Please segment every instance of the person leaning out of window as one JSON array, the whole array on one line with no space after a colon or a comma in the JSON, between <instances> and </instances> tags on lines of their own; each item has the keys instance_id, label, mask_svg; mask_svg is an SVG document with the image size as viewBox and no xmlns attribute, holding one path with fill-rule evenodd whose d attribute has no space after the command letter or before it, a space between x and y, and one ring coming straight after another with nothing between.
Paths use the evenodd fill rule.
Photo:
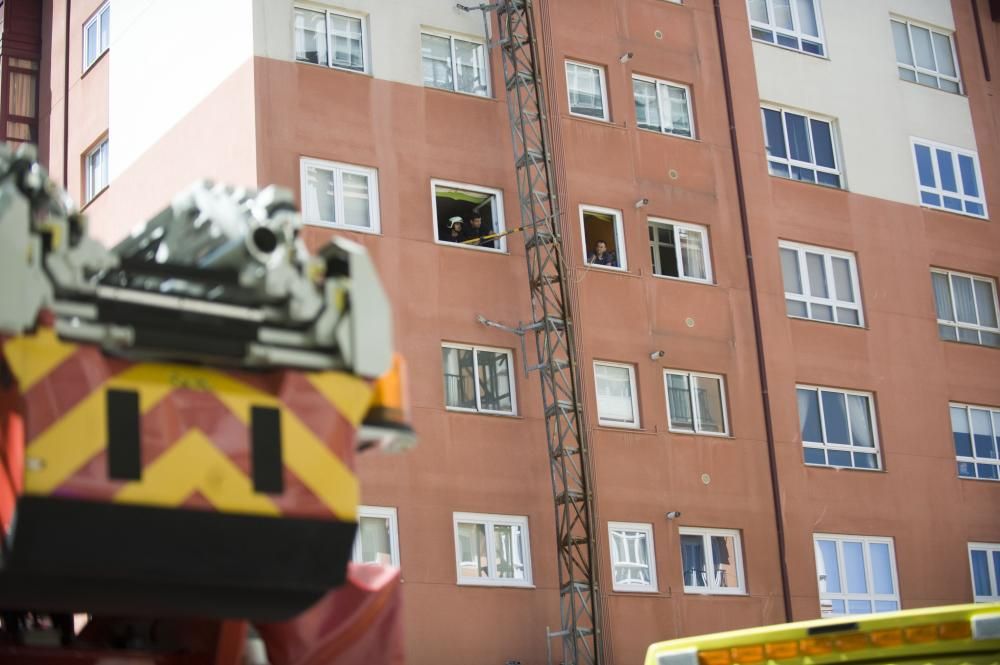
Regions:
<instances>
[{"instance_id":1,"label":"person leaning out of window","mask_svg":"<svg viewBox=\"0 0 1000 665\"><path fill-rule=\"evenodd\" d=\"M594 250L588 258L588 263L605 266L618 267L617 257L614 252L608 250L607 243L602 240L598 240L594 246Z\"/></svg>"},{"instance_id":2,"label":"person leaning out of window","mask_svg":"<svg viewBox=\"0 0 1000 665\"><path fill-rule=\"evenodd\" d=\"M482 217L479 213L474 213L470 218L468 227L465 230L463 240L475 245L484 247L495 248L494 240L484 240L483 238L493 233L490 224L484 224Z\"/></svg>"}]
</instances>

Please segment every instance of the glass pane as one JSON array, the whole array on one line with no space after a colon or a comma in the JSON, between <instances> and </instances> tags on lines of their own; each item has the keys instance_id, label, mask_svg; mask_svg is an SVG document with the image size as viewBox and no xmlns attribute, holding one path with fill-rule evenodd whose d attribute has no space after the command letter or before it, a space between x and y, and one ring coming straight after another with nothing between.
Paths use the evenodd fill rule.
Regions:
<instances>
[{"instance_id":1,"label":"glass pane","mask_svg":"<svg viewBox=\"0 0 1000 665\"><path fill-rule=\"evenodd\" d=\"M951 278L955 302L956 315L959 322L975 324L978 322L976 307L974 300L972 280L967 277L952 274Z\"/></svg>"},{"instance_id":2,"label":"glass pane","mask_svg":"<svg viewBox=\"0 0 1000 665\"><path fill-rule=\"evenodd\" d=\"M803 447L803 453L804 463L809 464L826 465L827 463L825 451L819 448Z\"/></svg>"},{"instance_id":3,"label":"glass pane","mask_svg":"<svg viewBox=\"0 0 1000 665\"><path fill-rule=\"evenodd\" d=\"M979 458L996 459L997 455L992 429L990 412L982 409L969 409L971 419L973 440L975 456Z\"/></svg>"},{"instance_id":4,"label":"glass pane","mask_svg":"<svg viewBox=\"0 0 1000 665\"><path fill-rule=\"evenodd\" d=\"M469 349L463 349L443 347L442 352L445 389L445 400L446 406L471 409L476 409L475 384L473 369L473 351Z\"/></svg>"},{"instance_id":5,"label":"glass pane","mask_svg":"<svg viewBox=\"0 0 1000 665\"><path fill-rule=\"evenodd\" d=\"M972 447L967 410L963 407L956 407L952 406L950 410L954 444L957 456L968 457L972 457Z\"/></svg>"},{"instance_id":6,"label":"glass pane","mask_svg":"<svg viewBox=\"0 0 1000 665\"><path fill-rule=\"evenodd\" d=\"M947 91L957 93L959 92L959 85L957 82L942 78L938 82L940 89Z\"/></svg>"},{"instance_id":7,"label":"glass pane","mask_svg":"<svg viewBox=\"0 0 1000 665\"><path fill-rule=\"evenodd\" d=\"M805 117L801 115L786 112L784 115L786 124L789 149L791 158L801 161L809 163L813 161L809 146L808 130Z\"/></svg>"},{"instance_id":8,"label":"glass pane","mask_svg":"<svg viewBox=\"0 0 1000 665\"><path fill-rule=\"evenodd\" d=\"M909 65L913 65L912 54L910 48L907 32L905 24L895 21L891 21L892 30L897 62Z\"/></svg>"},{"instance_id":9,"label":"glass pane","mask_svg":"<svg viewBox=\"0 0 1000 665\"><path fill-rule=\"evenodd\" d=\"M964 155L958 155L959 166L962 182L962 188L965 195L972 197L979 197L979 192L978 181L975 164L974 160L970 156Z\"/></svg>"},{"instance_id":10,"label":"glass pane","mask_svg":"<svg viewBox=\"0 0 1000 665\"><path fill-rule=\"evenodd\" d=\"M786 152L784 134L782 126L781 112L766 108L762 110L764 121L765 140L767 155L771 157L785 158L787 156Z\"/></svg>"},{"instance_id":11,"label":"glass pane","mask_svg":"<svg viewBox=\"0 0 1000 665\"><path fill-rule=\"evenodd\" d=\"M9 80L10 85L9 94L8 110L11 115L33 118L36 116L36 87L37 79L35 74L15 71L10 71Z\"/></svg>"},{"instance_id":12,"label":"glass pane","mask_svg":"<svg viewBox=\"0 0 1000 665\"><path fill-rule=\"evenodd\" d=\"M421 34L421 46L423 77L423 84L427 86L450 90L454 90L450 42L449 38L433 35Z\"/></svg>"},{"instance_id":13,"label":"glass pane","mask_svg":"<svg viewBox=\"0 0 1000 665\"><path fill-rule=\"evenodd\" d=\"M932 37L938 72L952 77L956 76L956 70L952 56L951 41L948 36L936 32L932 32Z\"/></svg>"},{"instance_id":14,"label":"glass pane","mask_svg":"<svg viewBox=\"0 0 1000 665\"><path fill-rule=\"evenodd\" d=\"M937 186L932 164L930 147L918 144L914 146L920 183L923 186L932 188Z\"/></svg>"},{"instance_id":15,"label":"glass pane","mask_svg":"<svg viewBox=\"0 0 1000 665\"><path fill-rule=\"evenodd\" d=\"M682 88L671 86L666 86L668 92L668 96L670 107L670 131L675 134L690 137L692 134L688 106L687 91Z\"/></svg>"},{"instance_id":16,"label":"glass pane","mask_svg":"<svg viewBox=\"0 0 1000 665\"><path fill-rule=\"evenodd\" d=\"M389 525L389 520L385 518L363 516L359 518L358 537L361 543L361 562L392 565Z\"/></svg>"},{"instance_id":17,"label":"glass pane","mask_svg":"<svg viewBox=\"0 0 1000 665\"><path fill-rule=\"evenodd\" d=\"M976 464L977 472L977 476L981 479L998 480L998 467L994 464Z\"/></svg>"},{"instance_id":18,"label":"glass pane","mask_svg":"<svg viewBox=\"0 0 1000 665\"><path fill-rule=\"evenodd\" d=\"M877 594L891 594L895 593L892 577L892 568L890 552L890 546L886 543L871 543L869 546L869 553L873 579L873 591Z\"/></svg>"},{"instance_id":19,"label":"glass pane","mask_svg":"<svg viewBox=\"0 0 1000 665\"><path fill-rule=\"evenodd\" d=\"M917 78L918 82L930 86L937 87L939 84L937 76L921 73L923 72L917 72Z\"/></svg>"},{"instance_id":20,"label":"glass pane","mask_svg":"<svg viewBox=\"0 0 1000 665\"><path fill-rule=\"evenodd\" d=\"M957 464L958 470L958 475L961 477L975 478L976 476L975 465L971 463L967 462L960 462Z\"/></svg>"},{"instance_id":21,"label":"glass pane","mask_svg":"<svg viewBox=\"0 0 1000 665\"><path fill-rule=\"evenodd\" d=\"M874 604L875 606L874 610L876 613L881 612L886 612L897 611L899 608L899 604L894 601L886 601L876 600Z\"/></svg>"},{"instance_id":22,"label":"glass pane","mask_svg":"<svg viewBox=\"0 0 1000 665\"><path fill-rule=\"evenodd\" d=\"M821 610L822 616L833 615L842 615L846 614L846 606L844 600L836 599L821 601ZM823 607L824 601L827 605L828 609Z\"/></svg>"},{"instance_id":23,"label":"glass pane","mask_svg":"<svg viewBox=\"0 0 1000 665\"><path fill-rule=\"evenodd\" d=\"M823 443L820 421L819 404L817 391L799 388L797 394L801 436L803 441L819 443Z\"/></svg>"},{"instance_id":24,"label":"glass pane","mask_svg":"<svg viewBox=\"0 0 1000 665\"><path fill-rule=\"evenodd\" d=\"M109 47L110 33L109 25L110 19L110 6L102 11L99 19L101 36L100 43L100 49L102 52Z\"/></svg>"},{"instance_id":25,"label":"glass pane","mask_svg":"<svg viewBox=\"0 0 1000 665\"><path fill-rule=\"evenodd\" d=\"M485 524L475 523L459 523L457 529L459 544L459 576L465 578L481 578L490 577L488 559L486 529Z\"/></svg>"},{"instance_id":26,"label":"glass pane","mask_svg":"<svg viewBox=\"0 0 1000 665\"><path fill-rule=\"evenodd\" d=\"M767 11L766 0L749 0L749 11L751 20L754 21L766 24L768 23L768 15Z\"/></svg>"},{"instance_id":27,"label":"glass pane","mask_svg":"<svg viewBox=\"0 0 1000 665\"><path fill-rule=\"evenodd\" d=\"M847 607L848 614L868 614L872 612L871 602L866 600L848 600L848 609Z\"/></svg>"},{"instance_id":28,"label":"glass pane","mask_svg":"<svg viewBox=\"0 0 1000 665\"><path fill-rule=\"evenodd\" d=\"M809 290L811 295L816 297L827 298L829 297L825 268L824 256L810 252L806 252L806 262L809 284Z\"/></svg>"},{"instance_id":29,"label":"glass pane","mask_svg":"<svg viewBox=\"0 0 1000 665\"><path fill-rule=\"evenodd\" d=\"M650 228L656 232L656 249L659 260L659 270L657 274L676 277L680 276L677 254L674 239L674 227L670 226L655 226L651 225Z\"/></svg>"},{"instance_id":30,"label":"glass pane","mask_svg":"<svg viewBox=\"0 0 1000 665\"><path fill-rule=\"evenodd\" d=\"M637 123L639 127L660 131L661 128L656 84L648 81L633 79L633 89Z\"/></svg>"},{"instance_id":31,"label":"glass pane","mask_svg":"<svg viewBox=\"0 0 1000 665\"><path fill-rule=\"evenodd\" d=\"M832 466L849 467L853 467L853 457L851 452L840 450L827 450L827 463Z\"/></svg>"},{"instance_id":32,"label":"glass pane","mask_svg":"<svg viewBox=\"0 0 1000 665\"><path fill-rule=\"evenodd\" d=\"M874 448L874 441L872 423L870 417L869 399L864 396L848 395L849 415L853 445Z\"/></svg>"},{"instance_id":33,"label":"glass pane","mask_svg":"<svg viewBox=\"0 0 1000 665\"><path fill-rule=\"evenodd\" d=\"M951 295L948 277L944 274L935 272L931 274L936 307L937 319L945 321L954 321Z\"/></svg>"},{"instance_id":34,"label":"glass pane","mask_svg":"<svg viewBox=\"0 0 1000 665\"><path fill-rule=\"evenodd\" d=\"M485 48L483 44L476 43L455 39L455 54L458 70L458 81L457 90L483 96L487 95L487 76L485 54Z\"/></svg>"},{"instance_id":35,"label":"glass pane","mask_svg":"<svg viewBox=\"0 0 1000 665\"><path fill-rule=\"evenodd\" d=\"M786 311L789 316L798 317L808 317L808 308L806 303L788 298L786 298Z\"/></svg>"},{"instance_id":36,"label":"glass pane","mask_svg":"<svg viewBox=\"0 0 1000 665\"><path fill-rule=\"evenodd\" d=\"M789 30L793 30L792 12L791 14L790 0L773 0L772 6L774 13L774 24L779 27Z\"/></svg>"},{"instance_id":37,"label":"glass pane","mask_svg":"<svg viewBox=\"0 0 1000 665\"><path fill-rule=\"evenodd\" d=\"M604 365L595 365L598 413L601 420L618 422L630 424L636 422L632 399L629 368Z\"/></svg>"},{"instance_id":38,"label":"glass pane","mask_svg":"<svg viewBox=\"0 0 1000 665\"><path fill-rule=\"evenodd\" d=\"M815 154L815 164L830 168L836 168L832 138L831 124L827 122L813 119L811 119L810 124L813 142L813 147Z\"/></svg>"},{"instance_id":39,"label":"glass pane","mask_svg":"<svg viewBox=\"0 0 1000 665\"><path fill-rule=\"evenodd\" d=\"M325 13L307 10L296 7L294 11L294 43L296 60L326 65L328 64L326 22Z\"/></svg>"},{"instance_id":40,"label":"glass pane","mask_svg":"<svg viewBox=\"0 0 1000 665\"><path fill-rule=\"evenodd\" d=\"M803 294L801 278L798 261L798 253L792 249L784 248L780 248L780 254L784 286L785 293Z\"/></svg>"},{"instance_id":41,"label":"glass pane","mask_svg":"<svg viewBox=\"0 0 1000 665\"><path fill-rule=\"evenodd\" d=\"M850 263L847 259L838 257L832 257L831 261L834 280L835 292L836 298L841 301L851 302L855 301L851 276Z\"/></svg>"},{"instance_id":42,"label":"glass pane","mask_svg":"<svg viewBox=\"0 0 1000 665\"><path fill-rule=\"evenodd\" d=\"M836 542L831 540L817 540L815 544L816 563L820 593L840 593L842 590L839 572Z\"/></svg>"},{"instance_id":43,"label":"glass pane","mask_svg":"<svg viewBox=\"0 0 1000 665\"><path fill-rule=\"evenodd\" d=\"M666 374L668 403L668 413L671 427L675 429L693 430L694 426L691 408L691 400L688 385L688 376L669 373Z\"/></svg>"},{"instance_id":44,"label":"glass pane","mask_svg":"<svg viewBox=\"0 0 1000 665\"><path fill-rule=\"evenodd\" d=\"M714 586L718 588L737 588L741 585L738 575L737 561L738 555L735 537L731 536L710 536L713 560L713 576Z\"/></svg>"},{"instance_id":45,"label":"glass pane","mask_svg":"<svg viewBox=\"0 0 1000 665\"><path fill-rule=\"evenodd\" d=\"M362 42L362 28L361 19L334 14L329 15L332 41L331 64L360 71L364 69Z\"/></svg>"},{"instance_id":46,"label":"glass pane","mask_svg":"<svg viewBox=\"0 0 1000 665\"><path fill-rule=\"evenodd\" d=\"M840 307L836 308L837 320L840 323L855 325L860 325L860 318L857 310Z\"/></svg>"},{"instance_id":47,"label":"glass pane","mask_svg":"<svg viewBox=\"0 0 1000 665\"><path fill-rule=\"evenodd\" d=\"M616 531L612 531L612 561L614 568L615 585L642 585L647 586L652 583L649 556L648 538L646 532L636 531Z\"/></svg>"},{"instance_id":48,"label":"glass pane","mask_svg":"<svg viewBox=\"0 0 1000 665\"><path fill-rule=\"evenodd\" d=\"M797 17L799 22L798 29L801 33L815 37L819 37L818 24L814 4L814 0L796 0Z\"/></svg>"},{"instance_id":49,"label":"glass pane","mask_svg":"<svg viewBox=\"0 0 1000 665\"><path fill-rule=\"evenodd\" d=\"M494 534L495 557L496 561L496 578L525 580L523 528L519 525L496 525L493 530Z\"/></svg>"},{"instance_id":50,"label":"glass pane","mask_svg":"<svg viewBox=\"0 0 1000 665\"><path fill-rule=\"evenodd\" d=\"M984 280L975 279L974 282L974 289L976 298L979 324L985 327L998 328L996 305L992 283Z\"/></svg>"},{"instance_id":51,"label":"glass pane","mask_svg":"<svg viewBox=\"0 0 1000 665\"><path fill-rule=\"evenodd\" d=\"M583 66L572 63L566 63L570 108L571 112L599 118L604 118L603 94L600 83L600 72L597 68Z\"/></svg>"},{"instance_id":52,"label":"glass pane","mask_svg":"<svg viewBox=\"0 0 1000 665\"><path fill-rule=\"evenodd\" d=\"M971 550L970 554L972 567L972 573L974 592L975 596L988 596L995 595L991 585L989 570L989 563L986 550Z\"/></svg>"},{"instance_id":53,"label":"glass pane","mask_svg":"<svg viewBox=\"0 0 1000 665\"><path fill-rule=\"evenodd\" d=\"M902 67L899 67L898 70L900 77L905 80L916 82L916 74L913 70Z\"/></svg>"},{"instance_id":54,"label":"glass pane","mask_svg":"<svg viewBox=\"0 0 1000 665\"><path fill-rule=\"evenodd\" d=\"M98 52L99 43L98 28L97 21L87 26L85 39L86 41L86 66L92 64L96 59Z\"/></svg>"},{"instance_id":55,"label":"glass pane","mask_svg":"<svg viewBox=\"0 0 1000 665\"><path fill-rule=\"evenodd\" d=\"M920 67L933 71L935 70L935 64L932 49L930 33L927 29L916 26L910 26L911 38L915 55L916 64Z\"/></svg>"},{"instance_id":56,"label":"glass pane","mask_svg":"<svg viewBox=\"0 0 1000 665\"><path fill-rule=\"evenodd\" d=\"M704 238L702 232L684 229L678 229L677 234L680 245L681 258L685 276L698 279L706 279L707 273L703 244Z\"/></svg>"},{"instance_id":57,"label":"glass pane","mask_svg":"<svg viewBox=\"0 0 1000 665\"><path fill-rule=\"evenodd\" d=\"M485 410L513 413L513 407L510 376L509 358L508 353L479 350L476 353L478 368L480 403L481 408Z\"/></svg>"},{"instance_id":58,"label":"glass pane","mask_svg":"<svg viewBox=\"0 0 1000 665\"><path fill-rule=\"evenodd\" d=\"M826 443L850 444L847 419L845 395L841 393L820 390L822 402L826 439Z\"/></svg>"},{"instance_id":59,"label":"glass pane","mask_svg":"<svg viewBox=\"0 0 1000 665\"><path fill-rule=\"evenodd\" d=\"M369 199L369 180L368 175L345 172L343 176L344 218L344 223L351 226L366 228L371 228L371 223Z\"/></svg>"},{"instance_id":60,"label":"glass pane","mask_svg":"<svg viewBox=\"0 0 1000 665\"><path fill-rule=\"evenodd\" d=\"M708 587L703 536L698 535L681 535L682 562L684 586L689 587Z\"/></svg>"},{"instance_id":61,"label":"glass pane","mask_svg":"<svg viewBox=\"0 0 1000 665\"><path fill-rule=\"evenodd\" d=\"M994 442L997 450L1000 452L1000 411L994 411L992 414L993 427L994 435ZM1000 574L1000 571L997 572Z\"/></svg>"},{"instance_id":62,"label":"glass pane","mask_svg":"<svg viewBox=\"0 0 1000 665\"><path fill-rule=\"evenodd\" d=\"M303 204L305 217L309 221L317 222L336 223L336 206L334 172L330 170L309 166L306 173L306 198Z\"/></svg>"},{"instance_id":63,"label":"glass pane","mask_svg":"<svg viewBox=\"0 0 1000 665\"><path fill-rule=\"evenodd\" d=\"M958 192L955 170L951 152L939 149L935 149L936 158L940 180L940 187L946 191L951 192Z\"/></svg>"},{"instance_id":64,"label":"glass pane","mask_svg":"<svg viewBox=\"0 0 1000 665\"><path fill-rule=\"evenodd\" d=\"M696 391L698 408L698 430L707 432L720 433L726 432L721 391L721 380L713 378L697 376L693 377L694 387Z\"/></svg>"},{"instance_id":65,"label":"glass pane","mask_svg":"<svg viewBox=\"0 0 1000 665\"><path fill-rule=\"evenodd\" d=\"M855 541L844 541L843 546L844 566L846 578L846 591L849 593L868 593L867 577L865 569L863 550L863 543Z\"/></svg>"},{"instance_id":66,"label":"glass pane","mask_svg":"<svg viewBox=\"0 0 1000 665\"><path fill-rule=\"evenodd\" d=\"M855 452L852 454L853 460L853 466L857 468L866 469L878 469L877 456L871 453L863 453Z\"/></svg>"}]
</instances>

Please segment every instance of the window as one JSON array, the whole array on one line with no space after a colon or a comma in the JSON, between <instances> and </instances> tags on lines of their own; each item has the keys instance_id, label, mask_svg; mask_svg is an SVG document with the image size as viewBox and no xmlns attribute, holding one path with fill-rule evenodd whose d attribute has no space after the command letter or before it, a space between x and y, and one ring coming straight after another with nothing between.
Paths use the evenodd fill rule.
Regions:
<instances>
[{"instance_id":1,"label":"window","mask_svg":"<svg viewBox=\"0 0 1000 665\"><path fill-rule=\"evenodd\" d=\"M634 367L626 364L594 361L594 365L598 418L599 424L604 426L638 428L639 424Z\"/></svg>"},{"instance_id":2,"label":"window","mask_svg":"<svg viewBox=\"0 0 1000 665\"><path fill-rule=\"evenodd\" d=\"M1000 602L1000 544L976 543L968 543L974 600L974 602Z\"/></svg>"},{"instance_id":3,"label":"window","mask_svg":"<svg viewBox=\"0 0 1000 665\"><path fill-rule=\"evenodd\" d=\"M921 205L982 218L986 218L986 204L977 153L920 139L913 138L914 159Z\"/></svg>"},{"instance_id":4,"label":"window","mask_svg":"<svg viewBox=\"0 0 1000 665\"><path fill-rule=\"evenodd\" d=\"M983 277L934 268L931 272L940 339L1000 348L1000 327L995 280Z\"/></svg>"},{"instance_id":5,"label":"window","mask_svg":"<svg viewBox=\"0 0 1000 665\"><path fill-rule=\"evenodd\" d=\"M891 24L899 75L904 80L915 82L934 87L950 92L959 93L961 89L960 79L956 64L957 60L951 35L944 32L917 25L903 18L893 18Z\"/></svg>"},{"instance_id":6,"label":"window","mask_svg":"<svg viewBox=\"0 0 1000 665\"><path fill-rule=\"evenodd\" d=\"M787 312L788 316L855 326L863 325L856 260L853 253L782 241L779 243Z\"/></svg>"},{"instance_id":7,"label":"window","mask_svg":"<svg viewBox=\"0 0 1000 665\"><path fill-rule=\"evenodd\" d=\"M454 513L454 521L456 548L457 578L458 584L468 584L506 586L531 586L530 554L527 517L463 513Z\"/></svg>"},{"instance_id":8,"label":"window","mask_svg":"<svg viewBox=\"0 0 1000 665\"><path fill-rule=\"evenodd\" d=\"M751 31L752 38L761 41L815 55L823 56L825 52L822 33L822 22L815 0L748 0Z\"/></svg>"},{"instance_id":9,"label":"window","mask_svg":"<svg viewBox=\"0 0 1000 665\"><path fill-rule=\"evenodd\" d=\"M608 526L613 576L613 590L618 591L657 592L657 587L652 524L609 522Z\"/></svg>"},{"instance_id":10,"label":"window","mask_svg":"<svg viewBox=\"0 0 1000 665\"><path fill-rule=\"evenodd\" d=\"M377 173L374 169L359 166L322 161L303 157L300 164L301 171L303 219L305 223L349 230L379 233L379 219Z\"/></svg>"},{"instance_id":11,"label":"window","mask_svg":"<svg viewBox=\"0 0 1000 665\"><path fill-rule=\"evenodd\" d=\"M512 353L508 350L469 346L449 343L442 346L442 356L445 386L445 402L448 409L511 415L517 413L511 369L512 365Z\"/></svg>"},{"instance_id":12,"label":"window","mask_svg":"<svg viewBox=\"0 0 1000 665\"><path fill-rule=\"evenodd\" d=\"M622 215L619 210L589 206L580 206L584 256L586 263L593 266L623 270L627 267L623 234Z\"/></svg>"},{"instance_id":13,"label":"window","mask_svg":"<svg viewBox=\"0 0 1000 665\"><path fill-rule=\"evenodd\" d=\"M462 39L446 34L421 33L421 45L423 76L424 86L482 96L490 96L485 45L481 42Z\"/></svg>"},{"instance_id":14,"label":"window","mask_svg":"<svg viewBox=\"0 0 1000 665\"><path fill-rule=\"evenodd\" d=\"M85 201L89 202L108 186L108 172L109 142L106 137L102 142L92 149L85 157Z\"/></svg>"},{"instance_id":15,"label":"window","mask_svg":"<svg viewBox=\"0 0 1000 665\"><path fill-rule=\"evenodd\" d=\"M506 251L505 237L495 238L490 236L504 232L502 193L499 190L450 182L434 180L431 185L434 199L434 220L436 237L439 242L459 243L466 247Z\"/></svg>"},{"instance_id":16,"label":"window","mask_svg":"<svg viewBox=\"0 0 1000 665\"><path fill-rule=\"evenodd\" d=\"M893 611L900 609L898 587L894 557L893 541L889 538L820 534L815 534L814 543L821 612L822 617Z\"/></svg>"},{"instance_id":17,"label":"window","mask_svg":"<svg viewBox=\"0 0 1000 665\"><path fill-rule=\"evenodd\" d=\"M38 139L38 76L39 62L35 60L8 56L6 61L7 87L2 94L8 101L6 126L0 128L5 131L4 136L14 150L22 142L37 143Z\"/></svg>"},{"instance_id":18,"label":"window","mask_svg":"<svg viewBox=\"0 0 1000 665\"><path fill-rule=\"evenodd\" d=\"M653 270L655 275L708 283L712 281L707 227L649 218L648 226Z\"/></svg>"},{"instance_id":19,"label":"window","mask_svg":"<svg viewBox=\"0 0 1000 665\"><path fill-rule=\"evenodd\" d=\"M1000 480L1000 408L981 407L952 403L950 407L951 422L959 477L992 480Z\"/></svg>"},{"instance_id":20,"label":"window","mask_svg":"<svg viewBox=\"0 0 1000 665\"><path fill-rule=\"evenodd\" d=\"M690 90L688 86L641 76L633 76L633 89L637 123L640 128L692 138L694 137L691 106Z\"/></svg>"},{"instance_id":21,"label":"window","mask_svg":"<svg viewBox=\"0 0 1000 665\"><path fill-rule=\"evenodd\" d=\"M804 462L809 465L820 465L864 469L881 469L874 415L873 396L869 393L803 386L797 386L797 396L801 435L804 448Z\"/></svg>"},{"instance_id":22,"label":"window","mask_svg":"<svg viewBox=\"0 0 1000 665\"><path fill-rule=\"evenodd\" d=\"M356 563L390 565L399 568L398 531L396 509L389 507L358 506L358 526L354 543L352 560Z\"/></svg>"},{"instance_id":23,"label":"window","mask_svg":"<svg viewBox=\"0 0 1000 665\"><path fill-rule=\"evenodd\" d=\"M569 110L571 114L593 118L606 121L610 119L606 102L607 94L604 68L570 61L565 62L569 102Z\"/></svg>"},{"instance_id":24,"label":"window","mask_svg":"<svg viewBox=\"0 0 1000 665\"><path fill-rule=\"evenodd\" d=\"M684 591L688 593L715 594L746 594L739 531L726 529L712 529L680 527Z\"/></svg>"},{"instance_id":25,"label":"window","mask_svg":"<svg viewBox=\"0 0 1000 665\"><path fill-rule=\"evenodd\" d=\"M110 3L105 3L85 24L83 30L84 34L83 45L83 70L86 71L109 48L110 30Z\"/></svg>"},{"instance_id":26,"label":"window","mask_svg":"<svg viewBox=\"0 0 1000 665\"><path fill-rule=\"evenodd\" d=\"M295 57L297 61L311 63L360 72L369 72L369 64L366 49L368 39L366 22L363 16L339 11L320 11L298 7L294 7L294 39Z\"/></svg>"},{"instance_id":27,"label":"window","mask_svg":"<svg viewBox=\"0 0 1000 665\"><path fill-rule=\"evenodd\" d=\"M833 122L799 113L775 108L761 107L769 171L772 175L839 188L843 185L836 154Z\"/></svg>"},{"instance_id":28,"label":"window","mask_svg":"<svg viewBox=\"0 0 1000 665\"><path fill-rule=\"evenodd\" d=\"M670 431L722 435L728 434L728 429L723 377L718 375L674 370L664 370L664 376L666 389L669 426Z\"/></svg>"}]
</instances>

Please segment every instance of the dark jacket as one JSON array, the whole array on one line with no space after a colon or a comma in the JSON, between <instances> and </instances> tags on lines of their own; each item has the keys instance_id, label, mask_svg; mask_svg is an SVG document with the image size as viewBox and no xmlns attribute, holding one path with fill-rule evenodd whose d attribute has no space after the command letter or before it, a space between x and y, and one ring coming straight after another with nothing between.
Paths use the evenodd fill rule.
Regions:
<instances>
[{"instance_id":1,"label":"dark jacket","mask_svg":"<svg viewBox=\"0 0 1000 665\"><path fill-rule=\"evenodd\" d=\"M618 267L617 257L614 252L608 250L601 256L597 256L596 252L589 255L588 262L592 264L616 267Z\"/></svg>"},{"instance_id":2,"label":"dark jacket","mask_svg":"<svg viewBox=\"0 0 1000 665\"><path fill-rule=\"evenodd\" d=\"M491 226L484 220L481 226L477 229L472 228L471 224L466 225L463 229L463 241L470 241L474 239L489 235L493 233ZM495 248L495 239L479 241L478 243L470 242L468 244L476 246Z\"/></svg>"}]
</instances>

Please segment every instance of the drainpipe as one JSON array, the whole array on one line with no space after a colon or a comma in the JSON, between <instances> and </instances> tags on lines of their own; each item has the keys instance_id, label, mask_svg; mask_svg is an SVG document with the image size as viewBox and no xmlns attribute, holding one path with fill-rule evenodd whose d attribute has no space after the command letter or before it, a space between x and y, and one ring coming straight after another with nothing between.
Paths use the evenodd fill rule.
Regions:
<instances>
[{"instance_id":1,"label":"drainpipe","mask_svg":"<svg viewBox=\"0 0 1000 665\"><path fill-rule=\"evenodd\" d=\"M989 65L988 58L978 4L976 0L971 0L971 8L973 15L980 54L983 66L985 78L987 82L991 81L991 75Z\"/></svg>"},{"instance_id":2,"label":"drainpipe","mask_svg":"<svg viewBox=\"0 0 1000 665\"><path fill-rule=\"evenodd\" d=\"M64 99L63 103L64 107L63 144L63 187L69 192L68 173L68 156L69 152L68 139L69 103L70 46L71 28L71 4L72 0L66 0L65 38L64 47Z\"/></svg>"},{"instance_id":3,"label":"drainpipe","mask_svg":"<svg viewBox=\"0 0 1000 665\"><path fill-rule=\"evenodd\" d=\"M728 63L725 46L720 0L714 0L714 12L722 71L727 114L728 119L743 241L746 258L758 368L763 407L770 476L775 519L785 621L792 622L792 611L785 543L784 525L775 450L775 442L763 344L755 269L753 259L743 178Z\"/></svg>"}]
</instances>

